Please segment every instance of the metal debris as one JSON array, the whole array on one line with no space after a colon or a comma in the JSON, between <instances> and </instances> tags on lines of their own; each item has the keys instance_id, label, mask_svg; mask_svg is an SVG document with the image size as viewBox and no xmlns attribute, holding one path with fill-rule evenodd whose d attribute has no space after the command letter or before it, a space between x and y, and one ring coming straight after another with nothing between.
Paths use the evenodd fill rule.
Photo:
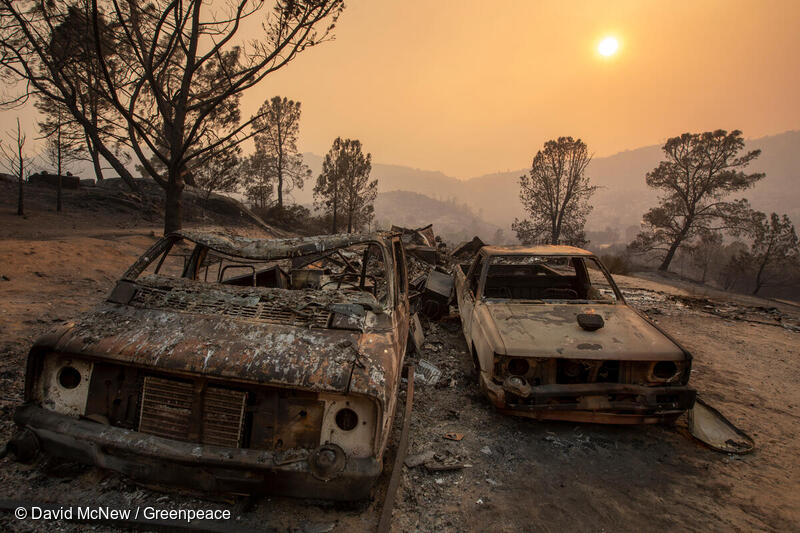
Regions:
<instances>
[{"instance_id":1,"label":"metal debris","mask_svg":"<svg viewBox=\"0 0 800 533\"><path fill-rule=\"evenodd\" d=\"M417 363L417 367L414 380L419 383L427 385L436 385L442 374L441 370L427 360L421 360Z\"/></svg>"},{"instance_id":2,"label":"metal debris","mask_svg":"<svg viewBox=\"0 0 800 533\"><path fill-rule=\"evenodd\" d=\"M145 481L222 493L248 491L343 500L368 498L390 435L401 369L409 335L409 302L398 284L403 255L399 236L383 233L269 240L179 231L159 240L129 268L105 302L74 322L58 327L40 338L30 351L25 400L14 416L20 430L35 433L38 450L69 459L111 467ZM298 276L297 266L319 276ZM299 256L309 261L291 266ZM115 460L106 458L113 448Z\"/></svg>"},{"instance_id":3,"label":"metal debris","mask_svg":"<svg viewBox=\"0 0 800 533\"><path fill-rule=\"evenodd\" d=\"M753 439L735 426L718 411L697 397L694 407L688 411L688 428L693 437L715 450L727 453L740 454L746 454L752 452L755 446Z\"/></svg>"}]
</instances>

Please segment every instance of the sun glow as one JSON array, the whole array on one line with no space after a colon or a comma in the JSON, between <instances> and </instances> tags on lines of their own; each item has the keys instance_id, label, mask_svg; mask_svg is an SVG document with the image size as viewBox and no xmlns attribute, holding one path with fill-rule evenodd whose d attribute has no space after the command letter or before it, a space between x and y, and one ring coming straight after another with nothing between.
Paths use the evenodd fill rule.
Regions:
<instances>
[{"instance_id":1,"label":"sun glow","mask_svg":"<svg viewBox=\"0 0 800 533\"><path fill-rule=\"evenodd\" d=\"M601 40L598 46L598 51L601 55L605 57L609 57L613 55L618 51L619 45L618 40L614 37L606 37Z\"/></svg>"}]
</instances>

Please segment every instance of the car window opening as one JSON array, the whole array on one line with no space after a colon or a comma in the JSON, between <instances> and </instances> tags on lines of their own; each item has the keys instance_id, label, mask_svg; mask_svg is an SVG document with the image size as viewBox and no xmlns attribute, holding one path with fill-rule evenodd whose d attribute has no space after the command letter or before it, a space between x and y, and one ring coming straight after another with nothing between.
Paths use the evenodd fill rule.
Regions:
<instances>
[{"instance_id":1,"label":"car window opening","mask_svg":"<svg viewBox=\"0 0 800 533\"><path fill-rule=\"evenodd\" d=\"M205 246L185 240L181 240L168 245L164 252L155 256L139 277L144 278L155 277L179 278L205 283L231 286L313 291L340 291L348 293L369 293L382 305L388 302L387 266L380 246L375 243L362 243L309 255L303 255L268 261L253 260L217 252Z\"/></svg>"},{"instance_id":2,"label":"car window opening","mask_svg":"<svg viewBox=\"0 0 800 533\"><path fill-rule=\"evenodd\" d=\"M617 298L611 282L594 258L562 256L509 256L492 256L488 270L483 294L484 298L530 301L536 302L553 301L562 301L570 303L580 303L591 302L611 304L617 302Z\"/></svg>"}]
</instances>

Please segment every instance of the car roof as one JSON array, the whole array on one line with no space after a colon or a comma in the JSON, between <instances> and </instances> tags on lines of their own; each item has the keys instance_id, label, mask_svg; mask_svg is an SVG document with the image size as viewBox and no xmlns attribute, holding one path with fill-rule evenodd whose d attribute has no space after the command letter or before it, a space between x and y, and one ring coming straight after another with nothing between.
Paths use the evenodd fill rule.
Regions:
<instances>
[{"instance_id":1,"label":"car roof","mask_svg":"<svg viewBox=\"0 0 800 533\"><path fill-rule=\"evenodd\" d=\"M481 251L490 256L517 255L548 256L594 256L591 252L577 247L562 245L529 245L507 246L494 246L491 245L482 247Z\"/></svg>"},{"instance_id":2,"label":"car roof","mask_svg":"<svg viewBox=\"0 0 800 533\"><path fill-rule=\"evenodd\" d=\"M182 238L207 247L215 251L229 255L254 260L269 260L316 254L358 244L369 243L379 243L385 246L387 241L395 235L386 232L374 233L326 235L309 237L300 237L279 239L253 238L217 233L209 233L183 230L171 233L167 238Z\"/></svg>"}]
</instances>

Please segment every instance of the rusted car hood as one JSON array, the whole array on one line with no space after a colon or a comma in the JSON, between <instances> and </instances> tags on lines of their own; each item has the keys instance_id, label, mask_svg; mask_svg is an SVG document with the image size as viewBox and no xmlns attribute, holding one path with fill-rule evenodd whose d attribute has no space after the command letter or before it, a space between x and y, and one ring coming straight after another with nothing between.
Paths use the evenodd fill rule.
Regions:
<instances>
[{"instance_id":1,"label":"rusted car hood","mask_svg":"<svg viewBox=\"0 0 800 533\"><path fill-rule=\"evenodd\" d=\"M398 368L392 355L391 335L387 332L364 333L357 331L322 329L276 324L266 324L239 318L140 308L106 301L58 336L45 336L46 344L37 343L36 349L83 355L171 372L194 373L211 377L322 391L363 393L385 402L388 387L396 380Z\"/></svg>"},{"instance_id":2,"label":"rusted car hood","mask_svg":"<svg viewBox=\"0 0 800 533\"><path fill-rule=\"evenodd\" d=\"M486 326L488 337L494 341L496 352L509 355L559 358L629 360L649 361L654 360L683 360L686 356L680 348L651 324L626 305L536 304L529 304L485 301L479 305L478 319ZM606 326L596 331L585 331L577 323L577 314L592 312L602 315Z\"/></svg>"}]
</instances>

